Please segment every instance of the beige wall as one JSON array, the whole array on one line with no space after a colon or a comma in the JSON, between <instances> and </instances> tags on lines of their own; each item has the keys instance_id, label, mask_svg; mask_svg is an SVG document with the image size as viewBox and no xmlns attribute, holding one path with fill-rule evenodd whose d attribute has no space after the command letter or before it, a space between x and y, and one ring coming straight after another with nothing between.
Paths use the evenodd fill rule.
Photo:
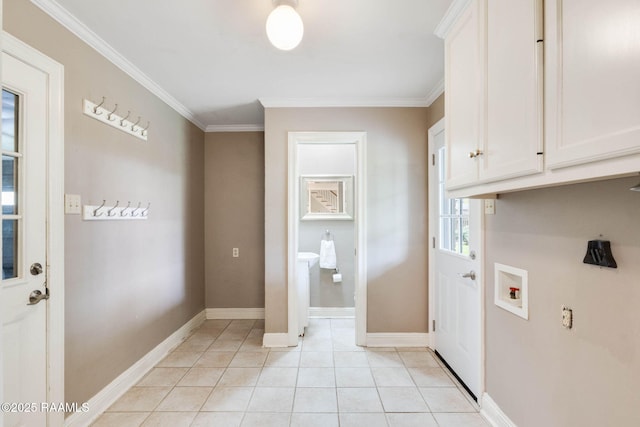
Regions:
<instances>
[{"instance_id":1,"label":"beige wall","mask_svg":"<svg viewBox=\"0 0 640 427\"><path fill-rule=\"evenodd\" d=\"M368 268L368 312L367 327L369 332L427 332L427 140L427 108L316 108L286 109L265 109L265 284L266 331L272 333L287 332L287 131L367 131L367 168Z\"/></svg>"},{"instance_id":2,"label":"beige wall","mask_svg":"<svg viewBox=\"0 0 640 427\"><path fill-rule=\"evenodd\" d=\"M65 66L65 193L81 194L83 204L96 204L105 199L109 202L152 203L148 221L84 222L78 214L65 217L65 317L65 401L70 402L85 402L204 308L203 223L203 133L97 53L51 19L27 0L4 0L4 29ZM106 96L108 106L118 103L120 112L130 109L133 117L140 115L151 122L148 142L143 142L82 114L82 98L98 101Z\"/></svg>"},{"instance_id":3,"label":"beige wall","mask_svg":"<svg viewBox=\"0 0 640 427\"><path fill-rule=\"evenodd\" d=\"M239 132L237 133L207 133L205 139L205 213L206 308L264 308L264 132ZM231 250L235 247L239 248L240 257L233 259Z\"/></svg>"},{"instance_id":4,"label":"beige wall","mask_svg":"<svg viewBox=\"0 0 640 427\"><path fill-rule=\"evenodd\" d=\"M444 117L445 107L445 94L443 93L434 101L428 109L427 122L427 127L429 128L437 122Z\"/></svg>"},{"instance_id":5,"label":"beige wall","mask_svg":"<svg viewBox=\"0 0 640 427\"><path fill-rule=\"evenodd\" d=\"M518 427L558 426L640 426L638 385L640 381L640 230L638 219L640 212L640 194L627 190L638 182L638 177L505 194L497 202L495 216L487 216L486 251L487 292L486 307L486 380L488 393ZM493 305L493 262L498 262L529 270L529 320L525 321ZM612 251L618 265L617 269L600 268L582 263L588 240L599 239L611 240ZM573 309L575 327L571 330L562 329L560 308L564 303Z\"/></svg>"}]
</instances>

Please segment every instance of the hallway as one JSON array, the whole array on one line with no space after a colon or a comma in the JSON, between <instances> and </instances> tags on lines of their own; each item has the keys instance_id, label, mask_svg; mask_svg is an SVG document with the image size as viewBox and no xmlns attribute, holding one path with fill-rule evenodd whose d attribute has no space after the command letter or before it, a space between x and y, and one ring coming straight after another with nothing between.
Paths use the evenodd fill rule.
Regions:
<instances>
[{"instance_id":1,"label":"hallway","mask_svg":"<svg viewBox=\"0 0 640 427\"><path fill-rule=\"evenodd\" d=\"M489 426L478 413L477 408L428 349L404 348L362 348L354 345L354 319L310 319L310 325L298 348L262 349L264 321L260 320L208 320L103 414L92 426L99 427L169 426L173 427L236 426L299 426L344 427L411 426L472 427Z\"/></svg>"}]
</instances>

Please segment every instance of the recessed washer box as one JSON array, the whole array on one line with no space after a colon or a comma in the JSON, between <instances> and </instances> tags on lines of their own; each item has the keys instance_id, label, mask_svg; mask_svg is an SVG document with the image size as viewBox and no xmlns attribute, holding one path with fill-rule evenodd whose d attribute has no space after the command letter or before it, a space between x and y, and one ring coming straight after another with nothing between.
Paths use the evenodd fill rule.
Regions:
<instances>
[{"instance_id":1,"label":"recessed washer box","mask_svg":"<svg viewBox=\"0 0 640 427\"><path fill-rule=\"evenodd\" d=\"M518 316L528 320L528 274L526 270L498 263L494 263L494 267L495 271L494 276L495 283L494 292L494 304Z\"/></svg>"}]
</instances>

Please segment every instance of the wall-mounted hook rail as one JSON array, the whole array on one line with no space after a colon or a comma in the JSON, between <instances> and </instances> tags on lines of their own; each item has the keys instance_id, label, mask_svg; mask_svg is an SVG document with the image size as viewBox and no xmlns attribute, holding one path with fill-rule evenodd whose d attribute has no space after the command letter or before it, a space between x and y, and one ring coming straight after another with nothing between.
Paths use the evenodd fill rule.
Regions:
<instances>
[{"instance_id":1,"label":"wall-mounted hook rail","mask_svg":"<svg viewBox=\"0 0 640 427\"><path fill-rule=\"evenodd\" d=\"M112 111L105 108L105 98L103 97L100 103L96 104L86 98L84 101L84 106L83 110L84 114L97 120L131 135L142 140L147 141L149 131L148 130L150 122L148 122L147 127L143 129L138 125L142 120L139 115L137 123L135 123L130 120L131 110L124 117L117 114L118 104L116 104Z\"/></svg>"},{"instance_id":2,"label":"wall-mounted hook rail","mask_svg":"<svg viewBox=\"0 0 640 427\"><path fill-rule=\"evenodd\" d=\"M85 205L83 211L83 219L89 221L94 221L99 220L103 221L107 220L144 220L148 219L149 213L148 213L151 203L149 202L146 209L141 212L135 213L141 209L142 202L139 202L135 208L131 206L131 202L128 202L126 206L122 207L119 206L119 201L116 201L115 205L106 205L106 200L103 200L102 205Z\"/></svg>"}]
</instances>

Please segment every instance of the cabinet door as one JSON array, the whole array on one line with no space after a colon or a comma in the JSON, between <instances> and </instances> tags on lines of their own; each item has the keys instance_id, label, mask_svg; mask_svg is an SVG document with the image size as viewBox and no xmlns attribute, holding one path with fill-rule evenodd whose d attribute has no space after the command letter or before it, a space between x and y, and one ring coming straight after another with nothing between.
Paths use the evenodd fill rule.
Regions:
<instances>
[{"instance_id":1,"label":"cabinet door","mask_svg":"<svg viewBox=\"0 0 640 427\"><path fill-rule=\"evenodd\" d=\"M478 36L479 25L478 0L472 0L467 8L461 15L450 31L445 40L445 118L447 175L446 180L447 189L459 188L474 183L478 177L477 159L469 159L469 152L475 152L480 146L479 122L480 86L481 78L480 74L479 49L481 40Z\"/></svg>"},{"instance_id":2,"label":"cabinet door","mask_svg":"<svg viewBox=\"0 0 640 427\"><path fill-rule=\"evenodd\" d=\"M638 27L640 4L637 0L547 0L545 6L546 83L546 114L547 130L545 147L548 167L555 168L568 166L640 152L640 31Z\"/></svg>"},{"instance_id":3,"label":"cabinet door","mask_svg":"<svg viewBox=\"0 0 640 427\"><path fill-rule=\"evenodd\" d=\"M485 39L483 56L485 68L484 138L485 145L481 148L479 181L487 182L541 172L543 165L542 159L543 129L542 125L543 89L543 45L537 41L542 39L542 0L482 0L483 30Z\"/></svg>"}]
</instances>

